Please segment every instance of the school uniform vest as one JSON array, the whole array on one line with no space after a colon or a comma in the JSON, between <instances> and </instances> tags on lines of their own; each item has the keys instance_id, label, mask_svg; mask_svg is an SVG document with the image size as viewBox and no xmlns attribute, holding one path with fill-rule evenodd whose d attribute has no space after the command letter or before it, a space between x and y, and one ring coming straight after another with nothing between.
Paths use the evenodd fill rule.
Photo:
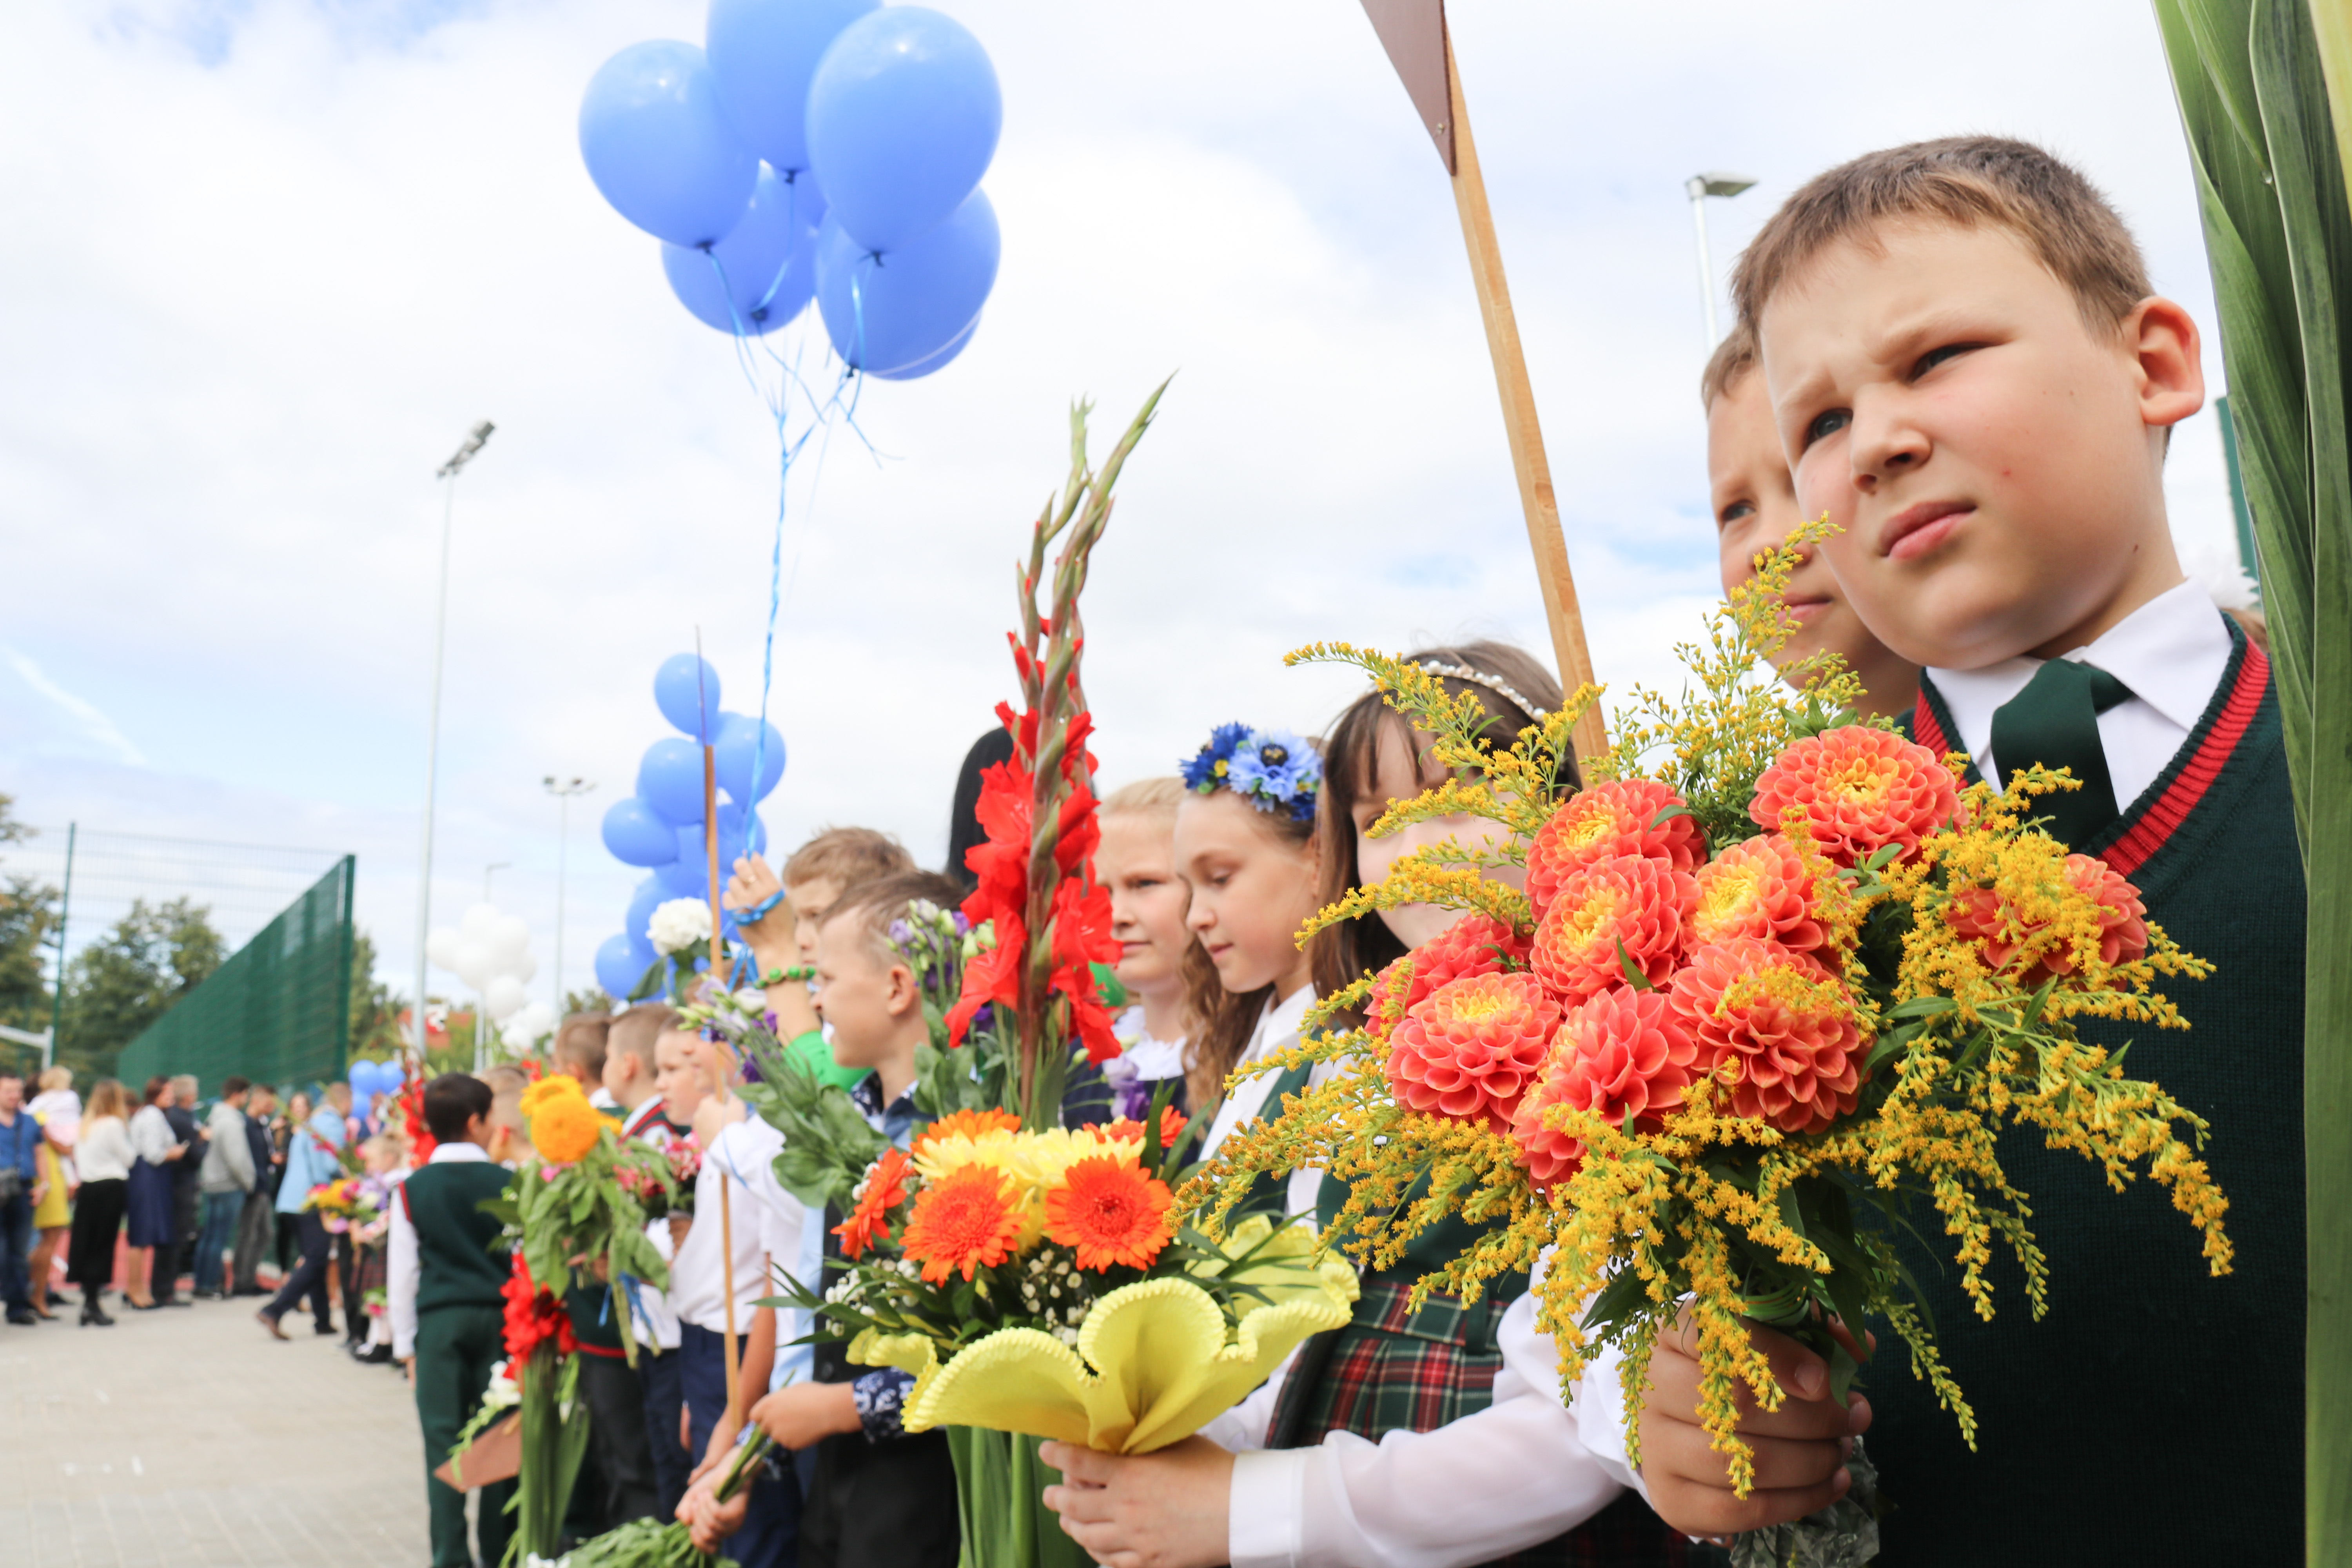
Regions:
<instances>
[{"instance_id":1,"label":"school uniform vest","mask_svg":"<svg viewBox=\"0 0 2352 1568\"><path fill-rule=\"evenodd\" d=\"M2000 1139L2003 1169L2029 1198L2032 1229L2050 1262L2047 1317L2033 1321L2020 1270L1997 1241L1993 1322L1979 1321L1960 1292L1952 1246L1922 1204L1902 1254L1925 1289L1943 1358L1977 1415L1979 1448L1972 1454L1885 1324L1864 1384L1875 1415L1866 1440L1894 1511L1883 1522L1885 1568L1979 1568L1986 1563L2284 1564L2303 1562L2305 1258L2302 1114L2305 898L2277 700L2264 657L2233 626L2231 664L2199 724L2158 781L2109 828L2074 849L2104 858L2139 889L2151 923L2218 968L2212 978L2164 983L2192 1027L2185 1032L2081 1020L2080 1034L2110 1050L2132 1041L2127 1071L2154 1081L2211 1125L2204 1157L2230 1203L2224 1226L2236 1249L2231 1274L2210 1278L2196 1231L2147 1181L2115 1194L2092 1163L2013 1128ZM1912 731L1939 754L1958 748L1956 729L1931 683L1924 683Z\"/></svg>"},{"instance_id":2,"label":"school uniform vest","mask_svg":"<svg viewBox=\"0 0 2352 1568\"><path fill-rule=\"evenodd\" d=\"M509 1250L499 1243L500 1223L478 1205L504 1193L510 1173L488 1161L429 1163L413 1172L400 1186L399 1196L417 1237L420 1270L416 1306L420 1313L448 1307L502 1307L502 1289L510 1272Z\"/></svg>"}]
</instances>

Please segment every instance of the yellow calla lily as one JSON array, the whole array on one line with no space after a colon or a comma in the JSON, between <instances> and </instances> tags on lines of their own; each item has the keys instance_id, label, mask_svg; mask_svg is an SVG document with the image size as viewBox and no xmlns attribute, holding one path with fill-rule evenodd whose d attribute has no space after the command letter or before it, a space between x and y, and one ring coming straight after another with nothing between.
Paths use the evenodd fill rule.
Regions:
<instances>
[{"instance_id":1,"label":"yellow calla lily","mask_svg":"<svg viewBox=\"0 0 2352 1568\"><path fill-rule=\"evenodd\" d=\"M1004 1329L967 1346L943 1365L928 1336L860 1334L849 1351L855 1363L896 1365L919 1378L904 1406L907 1430L960 1425L1040 1436L1118 1453L1146 1453L1186 1437L1259 1385L1301 1340L1348 1322L1358 1290L1357 1274L1342 1258L1313 1257L1313 1236L1301 1227L1247 1268L1247 1281L1271 1298L1248 1310L1231 1332L1215 1300L1188 1278L1150 1279L1108 1292L1092 1306L1074 1349L1052 1335L1034 1329ZM1270 1224L1260 1216L1237 1226L1225 1246L1235 1253L1268 1237Z\"/></svg>"}]
</instances>

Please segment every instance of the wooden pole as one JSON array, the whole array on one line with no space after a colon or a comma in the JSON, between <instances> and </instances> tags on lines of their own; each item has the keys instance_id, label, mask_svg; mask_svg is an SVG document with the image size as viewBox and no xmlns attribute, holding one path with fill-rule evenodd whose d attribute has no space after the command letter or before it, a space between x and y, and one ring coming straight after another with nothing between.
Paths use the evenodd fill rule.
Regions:
<instances>
[{"instance_id":1,"label":"wooden pole","mask_svg":"<svg viewBox=\"0 0 2352 1568\"><path fill-rule=\"evenodd\" d=\"M1498 388L1507 439L1563 689L1569 697L1595 679L1530 382L1449 36L1443 44L1454 163L1452 182ZM1604 718L1597 703L1576 724L1573 740L1580 758L1596 757L1608 750Z\"/></svg>"}]
</instances>

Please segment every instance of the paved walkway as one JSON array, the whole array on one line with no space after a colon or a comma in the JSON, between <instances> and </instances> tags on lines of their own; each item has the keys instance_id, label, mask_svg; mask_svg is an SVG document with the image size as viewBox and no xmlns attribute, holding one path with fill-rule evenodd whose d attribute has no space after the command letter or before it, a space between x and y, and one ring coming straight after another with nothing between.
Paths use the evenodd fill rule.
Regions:
<instances>
[{"instance_id":1,"label":"paved walkway","mask_svg":"<svg viewBox=\"0 0 2352 1568\"><path fill-rule=\"evenodd\" d=\"M286 1318L294 1342L275 1342L253 1321L253 1299L143 1313L117 1309L115 1328L76 1328L73 1304L53 1303L61 1319L32 1329L0 1325L0 1563L14 1568L419 1568L428 1561L421 1440L408 1387L395 1369L358 1366L344 1354L340 1338L314 1338L306 1311Z\"/></svg>"}]
</instances>

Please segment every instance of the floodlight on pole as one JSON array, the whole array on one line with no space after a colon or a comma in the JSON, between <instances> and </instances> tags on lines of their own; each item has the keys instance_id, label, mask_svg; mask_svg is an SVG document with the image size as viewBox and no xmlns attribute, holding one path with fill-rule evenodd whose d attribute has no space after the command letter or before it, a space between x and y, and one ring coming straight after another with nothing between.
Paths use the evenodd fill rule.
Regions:
<instances>
[{"instance_id":1,"label":"floodlight on pole","mask_svg":"<svg viewBox=\"0 0 2352 1568\"><path fill-rule=\"evenodd\" d=\"M1716 302L1716 287L1706 223L1705 204L1707 197L1731 198L1753 187L1759 182L1744 175L1717 172L1694 174L1685 183L1685 191L1691 202L1696 237L1698 267L1702 295L1706 352L1712 353L1719 337Z\"/></svg>"},{"instance_id":2,"label":"floodlight on pole","mask_svg":"<svg viewBox=\"0 0 2352 1568\"><path fill-rule=\"evenodd\" d=\"M445 482L445 505L432 656L425 783L415 937L415 994L412 1010L415 1054L421 1072L426 1050L428 963L426 946L429 933L435 810L437 778L437 741L443 679L448 585L448 572L456 478L479 451L494 430L493 423L484 419L472 427L456 452L436 471L436 478Z\"/></svg>"},{"instance_id":3,"label":"floodlight on pole","mask_svg":"<svg viewBox=\"0 0 2352 1568\"><path fill-rule=\"evenodd\" d=\"M560 1018L563 1011L562 969L566 861L568 847L568 806L571 797L593 791L595 784L576 776L561 782L555 775L546 775L542 786L559 800L559 862L552 986L555 1010Z\"/></svg>"}]
</instances>

